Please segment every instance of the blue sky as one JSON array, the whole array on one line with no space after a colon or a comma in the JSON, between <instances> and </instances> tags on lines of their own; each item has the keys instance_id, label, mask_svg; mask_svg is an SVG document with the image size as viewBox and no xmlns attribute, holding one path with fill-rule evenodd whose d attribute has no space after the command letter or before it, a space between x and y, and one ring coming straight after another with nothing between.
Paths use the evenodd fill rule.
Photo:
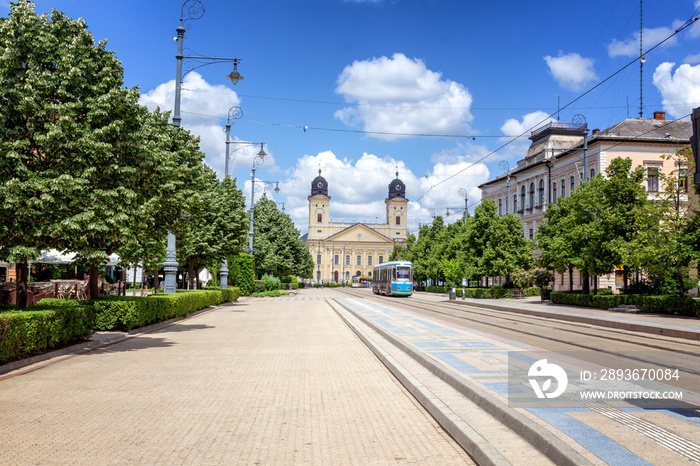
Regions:
<instances>
[{"instance_id":1,"label":"blue sky","mask_svg":"<svg viewBox=\"0 0 700 466\"><path fill-rule=\"evenodd\" d=\"M256 172L260 179L280 182L281 191L273 199L283 203L302 233L306 231L310 185L320 166L329 183L332 221L382 221L387 188L397 169L408 190L410 231L431 220L430 207L443 216L447 207L463 207L459 189L467 189L471 211L481 196L477 186L502 172L498 163L506 159L512 168L526 151L527 138L502 146L552 116L570 122L575 114L585 115L589 128L604 129L626 118L639 117L640 96L639 62L605 81L639 55L640 11L637 1L551 2L439 0L280 0L202 1L206 10L186 34L185 46L202 55L242 58L238 71L246 78L234 87L224 77L232 70L229 64L214 64L189 73L183 85L182 126L201 136L207 163L223 176L226 116L230 107L241 106L244 116L231 128L234 140L266 142L267 160ZM144 105L172 110L176 60L175 30L179 22L182 1L137 1L42 0L35 2L38 13L57 9L75 18L83 16L96 40L106 39L125 69L125 86L140 88ZM666 110L668 119L685 118L700 102L700 21L649 53L643 69L643 117L650 118L655 110ZM644 52L660 42L697 13L698 0L646 1L643 8ZM259 147L236 145L231 174L249 197L251 159ZM0 14L8 15L9 5L2 1Z\"/></svg>"}]
</instances>

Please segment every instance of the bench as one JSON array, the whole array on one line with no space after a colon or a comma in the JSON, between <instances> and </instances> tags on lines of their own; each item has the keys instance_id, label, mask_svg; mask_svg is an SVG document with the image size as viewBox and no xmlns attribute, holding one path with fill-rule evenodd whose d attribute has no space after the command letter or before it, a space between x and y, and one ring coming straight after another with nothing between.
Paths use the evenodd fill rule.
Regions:
<instances>
[{"instance_id":1,"label":"bench","mask_svg":"<svg viewBox=\"0 0 700 466\"><path fill-rule=\"evenodd\" d=\"M514 298L518 299L522 299L524 298L522 289L513 289Z\"/></svg>"}]
</instances>

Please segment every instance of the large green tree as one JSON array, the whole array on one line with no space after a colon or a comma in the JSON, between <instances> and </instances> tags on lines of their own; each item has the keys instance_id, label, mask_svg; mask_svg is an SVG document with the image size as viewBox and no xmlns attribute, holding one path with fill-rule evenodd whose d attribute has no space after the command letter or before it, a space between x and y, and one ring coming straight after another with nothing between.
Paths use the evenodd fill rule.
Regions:
<instances>
[{"instance_id":1,"label":"large green tree","mask_svg":"<svg viewBox=\"0 0 700 466\"><path fill-rule=\"evenodd\" d=\"M307 278L311 278L314 266L313 260L306 244L301 240L300 235L289 216L277 208L276 202L264 196L254 205L254 226L255 272L257 277L267 274L271 276L280 277L291 275Z\"/></svg>"},{"instance_id":2,"label":"large green tree","mask_svg":"<svg viewBox=\"0 0 700 466\"><path fill-rule=\"evenodd\" d=\"M31 2L12 3L9 17L0 20L0 165L0 258L18 262L19 282L18 305L26 305L26 263L43 249L53 247L77 252L79 259L95 267L120 246L130 228L131 219L159 185L158 167L170 165L160 158L161 152L144 150L142 129L147 114L138 104L138 90L123 88L123 69L114 54L106 49L104 41L96 44L83 20L74 20L55 10L49 15L37 15Z\"/></svg>"}]
</instances>

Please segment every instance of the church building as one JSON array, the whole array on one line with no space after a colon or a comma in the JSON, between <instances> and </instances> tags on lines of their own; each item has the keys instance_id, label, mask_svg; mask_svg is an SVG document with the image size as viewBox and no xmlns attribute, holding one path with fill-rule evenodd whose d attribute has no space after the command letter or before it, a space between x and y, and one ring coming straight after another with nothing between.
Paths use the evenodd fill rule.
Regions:
<instances>
[{"instance_id":1,"label":"church building","mask_svg":"<svg viewBox=\"0 0 700 466\"><path fill-rule=\"evenodd\" d=\"M353 275L372 277L373 266L387 261L395 245L406 243L408 232L407 210L408 202L405 196L405 185L397 176L388 186L388 194L385 200L386 210L386 223L357 223L331 222L330 198L328 183L320 174L312 181L309 202L309 214L308 233L302 238L309 248L315 264L314 276L315 282L334 283L348 283Z\"/></svg>"}]
</instances>

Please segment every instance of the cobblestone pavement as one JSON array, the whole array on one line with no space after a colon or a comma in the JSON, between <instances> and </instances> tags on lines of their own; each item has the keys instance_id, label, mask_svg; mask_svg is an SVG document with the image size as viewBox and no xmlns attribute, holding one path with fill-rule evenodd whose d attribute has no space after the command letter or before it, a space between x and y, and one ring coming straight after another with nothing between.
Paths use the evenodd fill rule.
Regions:
<instances>
[{"instance_id":1,"label":"cobblestone pavement","mask_svg":"<svg viewBox=\"0 0 700 466\"><path fill-rule=\"evenodd\" d=\"M325 302L332 290L303 290L294 298L248 299L97 350L58 360L31 372L17 371L0 377L0 464L207 464L471 464L471 460L406 391Z\"/></svg>"}]
</instances>

